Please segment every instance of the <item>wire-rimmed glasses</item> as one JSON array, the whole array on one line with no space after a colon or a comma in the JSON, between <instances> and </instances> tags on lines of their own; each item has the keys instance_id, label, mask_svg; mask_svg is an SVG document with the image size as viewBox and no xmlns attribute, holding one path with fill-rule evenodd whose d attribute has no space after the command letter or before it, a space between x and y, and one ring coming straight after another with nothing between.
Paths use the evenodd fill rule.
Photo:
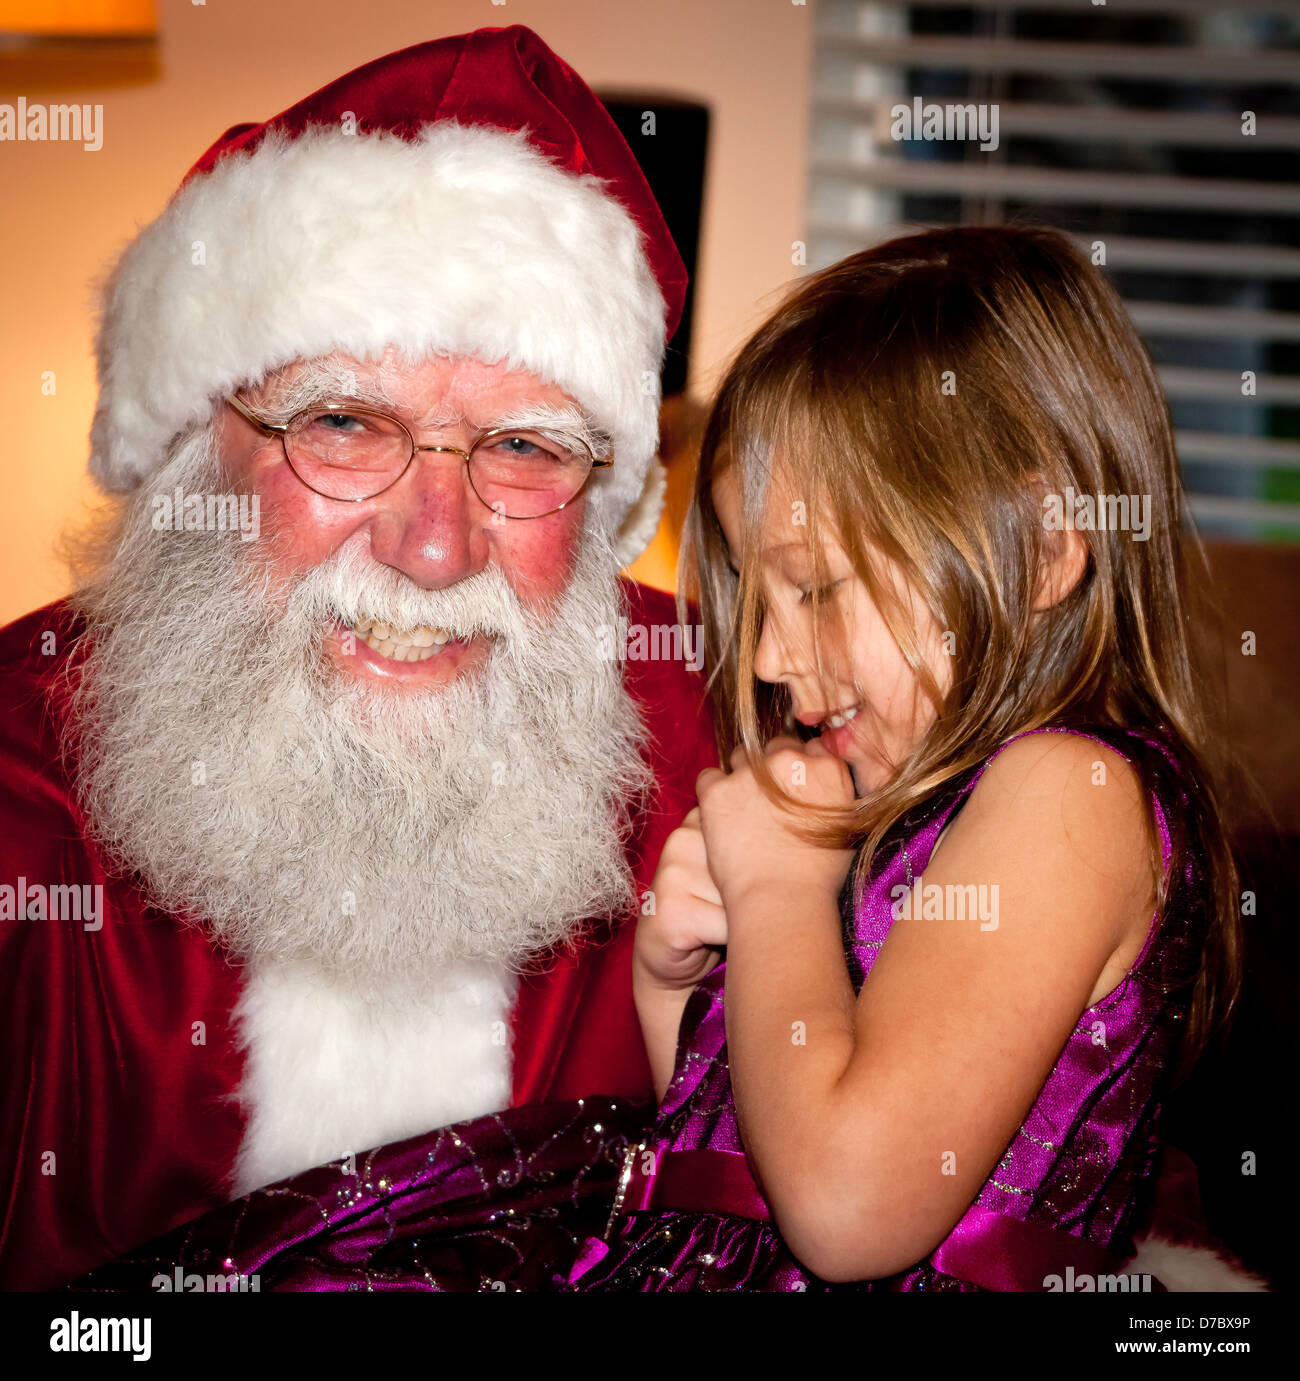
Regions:
<instances>
[{"instance_id":1,"label":"wire-rimmed glasses","mask_svg":"<svg viewBox=\"0 0 1300 1381\"><path fill-rule=\"evenodd\" d=\"M349 403L324 403L300 411L283 424L267 423L233 395L225 398L252 426L282 442L285 458L296 476L317 494L342 502L360 502L377 496L400 481L418 451L454 454L464 459L471 488L485 506L508 519L538 518L561 510L581 493L594 469L613 465L613 458L596 458L586 441L576 435L503 427L483 432L468 451L453 446L417 444L408 428L394 416Z\"/></svg>"}]
</instances>

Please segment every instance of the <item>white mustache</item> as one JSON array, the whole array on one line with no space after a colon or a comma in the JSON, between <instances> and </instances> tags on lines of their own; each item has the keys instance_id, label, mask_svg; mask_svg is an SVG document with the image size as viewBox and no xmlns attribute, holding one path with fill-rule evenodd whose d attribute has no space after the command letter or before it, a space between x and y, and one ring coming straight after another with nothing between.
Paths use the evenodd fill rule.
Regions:
<instances>
[{"instance_id":1,"label":"white mustache","mask_svg":"<svg viewBox=\"0 0 1300 1381\"><path fill-rule=\"evenodd\" d=\"M321 622L334 618L353 628L367 618L396 629L409 630L424 626L444 629L454 637L462 638L483 635L508 639L524 636L536 623L522 607L500 568L491 565L442 589L426 589L397 570L376 563L356 549L343 549L303 576L290 595L288 614L293 618Z\"/></svg>"}]
</instances>

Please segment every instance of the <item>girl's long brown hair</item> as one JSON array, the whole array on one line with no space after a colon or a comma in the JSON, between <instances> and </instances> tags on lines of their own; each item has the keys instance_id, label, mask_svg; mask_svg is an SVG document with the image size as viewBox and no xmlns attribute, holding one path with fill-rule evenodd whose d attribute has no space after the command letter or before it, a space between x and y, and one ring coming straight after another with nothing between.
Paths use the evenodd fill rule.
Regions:
<instances>
[{"instance_id":1,"label":"girl's long brown hair","mask_svg":"<svg viewBox=\"0 0 1300 1381\"><path fill-rule=\"evenodd\" d=\"M1198 819L1194 844L1175 820L1171 878L1186 847L1198 847L1214 898L1214 918L1193 987L1183 1065L1185 1071L1236 1003L1241 971L1238 884L1211 762L1214 738L1193 667L1187 602L1190 583L1206 567L1199 542L1183 533L1184 499L1168 410L1151 361L1111 284L1061 233L1034 226L925 231L854 255L804 280L746 344L724 379L707 423L683 551L679 598L699 599L722 762L741 743L766 790L783 797L762 755L767 738L793 728L784 689L755 681L754 660L763 620L758 532L776 459L800 496L816 603L824 531L832 533L862 579L938 714L887 786L852 809L809 823L809 835L835 845L862 844L860 874L888 829L947 780L975 765L1014 734L1052 723L1160 729L1177 758ZM1044 526L1043 494L1065 495L1149 495L1150 536L1138 542L1130 531L1083 530L1089 560L1081 581L1061 602L1036 618L1032 606L1053 535ZM868 543L893 560L950 638L954 673L949 691L941 694L898 593L872 564ZM739 470L745 538L736 575L713 501L712 480L733 463ZM1152 846L1161 912L1169 894L1157 836Z\"/></svg>"}]
</instances>

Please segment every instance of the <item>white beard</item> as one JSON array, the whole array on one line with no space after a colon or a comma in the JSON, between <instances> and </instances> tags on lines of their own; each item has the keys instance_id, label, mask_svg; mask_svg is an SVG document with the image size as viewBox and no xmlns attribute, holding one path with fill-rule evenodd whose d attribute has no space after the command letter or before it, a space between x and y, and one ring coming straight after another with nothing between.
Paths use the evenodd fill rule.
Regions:
<instances>
[{"instance_id":1,"label":"white beard","mask_svg":"<svg viewBox=\"0 0 1300 1381\"><path fill-rule=\"evenodd\" d=\"M350 546L294 582L276 576L254 548L228 533L153 532L147 493L131 501L114 548L75 599L91 635L70 718L71 761L88 828L117 866L138 872L152 904L203 929L252 966L238 1017L249 1054L243 1095L253 1116L235 1181L238 1192L331 1157L505 1106L509 1097L508 1019L517 976L537 954L576 938L587 920L630 912L636 899L624 848L631 812L649 784L640 717L601 635L622 613L614 565L601 538L585 532L571 580L558 605L540 614L524 610L495 566L443 590L426 590ZM325 661L321 637L336 616L347 626L363 615L495 636L483 671L422 693L362 685ZM155 483L155 492L226 490L207 432L185 443Z\"/></svg>"}]
</instances>

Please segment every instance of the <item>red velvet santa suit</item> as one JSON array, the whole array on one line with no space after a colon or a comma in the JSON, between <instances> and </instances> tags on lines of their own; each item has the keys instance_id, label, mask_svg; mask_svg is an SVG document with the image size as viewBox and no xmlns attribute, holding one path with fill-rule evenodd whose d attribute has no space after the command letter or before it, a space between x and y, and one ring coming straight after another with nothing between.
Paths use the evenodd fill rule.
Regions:
<instances>
[{"instance_id":1,"label":"red velvet santa suit","mask_svg":"<svg viewBox=\"0 0 1300 1381\"><path fill-rule=\"evenodd\" d=\"M246 1128L244 1108L234 1098L245 1066L232 1016L243 985L243 973L202 932L148 907L133 881L108 878L102 860L87 839L60 757L61 681L77 627L66 605L55 603L0 630L0 884L14 888L27 919L0 919L0 1013L5 1024L5 1078L0 1088L0 1179L5 1195L0 1223L0 1289L53 1286L230 1197L225 1185ZM512 1012L512 1041L499 1050L510 1071L513 1104L602 1093L651 1097L651 1083L631 994L630 960L634 921L597 931L579 950L521 981ZM696 774L716 761L700 680L677 661L627 661L626 682L646 718L658 789L653 807L638 820L628 850L639 892L649 886L664 840L693 804ZM40 888L102 886L103 910L93 918L51 920L32 912L76 914L71 905L39 906ZM676 619L669 596L626 581L630 623L671 624Z\"/></svg>"}]
</instances>

